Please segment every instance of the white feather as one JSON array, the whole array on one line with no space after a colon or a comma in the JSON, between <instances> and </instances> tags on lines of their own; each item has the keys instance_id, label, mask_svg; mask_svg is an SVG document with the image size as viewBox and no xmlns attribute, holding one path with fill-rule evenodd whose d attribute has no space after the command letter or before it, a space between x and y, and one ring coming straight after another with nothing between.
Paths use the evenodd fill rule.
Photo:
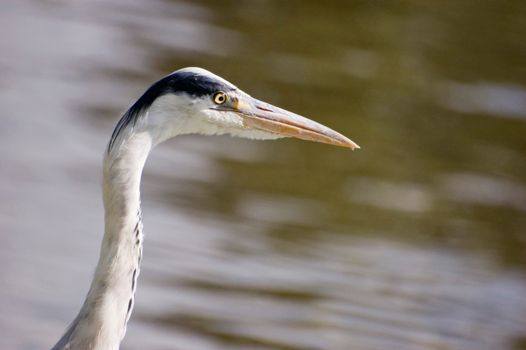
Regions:
<instances>
[{"instance_id":1,"label":"white feather","mask_svg":"<svg viewBox=\"0 0 526 350\"><path fill-rule=\"evenodd\" d=\"M99 260L91 286L82 309L67 331L53 349L92 350L98 349L117 350L126 330L126 325L133 303L133 298L142 250L142 226L140 222L140 184L142 171L147 157L152 148L163 141L181 134L194 134L215 135L224 134L253 139L275 139L281 137L264 131L245 128L241 117L234 112L218 112L209 96L198 98L183 94L166 94L156 99L150 107L122 130L113 146L105 157L103 187L105 212L105 230ZM199 68L186 68L215 78L233 87L225 80Z\"/></svg>"}]
</instances>

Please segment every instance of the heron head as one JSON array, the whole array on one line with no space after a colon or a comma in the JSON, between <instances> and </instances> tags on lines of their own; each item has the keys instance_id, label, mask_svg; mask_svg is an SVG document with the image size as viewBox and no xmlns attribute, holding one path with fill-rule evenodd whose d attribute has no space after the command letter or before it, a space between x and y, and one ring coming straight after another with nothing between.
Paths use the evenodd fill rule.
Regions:
<instances>
[{"instance_id":1,"label":"heron head","mask_svg":"<svg viewBox=\"0 0 526 350\"><path fill-rule=\"evenodd\" d=\"M138 130L146 130L153 135L156 144L177 135L194 133L207 134L230 134L234 136L255 139L273 139L285 137L291 137L351 148L360 148L357 144L333 130L309 119L253 98L226 80L204 69L191 67L178 70L154 83L125 114L115 129L112 140L117 139L120 133L130 126Z\"/></svg>"}]
</instances>

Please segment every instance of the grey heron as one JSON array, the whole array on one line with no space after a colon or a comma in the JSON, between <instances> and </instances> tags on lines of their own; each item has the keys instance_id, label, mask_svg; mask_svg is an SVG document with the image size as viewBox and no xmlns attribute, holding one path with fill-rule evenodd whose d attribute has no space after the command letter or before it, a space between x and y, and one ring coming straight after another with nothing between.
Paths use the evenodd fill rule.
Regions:
<instances>
[{"instance_id":1,"label":"grey heron","mask_svg":"<svg viewBox=\"0 0 526 350\"><path fill-rule=\"evenodd\" d=\"M201 68L185 68L176 71L153 84L129 109L117 123L106 150L103 165L103 199L105 211L105 229L98 262L91 285L81 309L53 349L86 350L90 349L117 350L126 332L126 326L132 311L142 253L143 238L140 203L140 184L142 171L146 160L153 147L166 140L181 134L225 134L252 139L272 139L291 137L356 149L360 147L344 136L316 122L253 98L229 82Z\"/></svg>"}]
</instances>

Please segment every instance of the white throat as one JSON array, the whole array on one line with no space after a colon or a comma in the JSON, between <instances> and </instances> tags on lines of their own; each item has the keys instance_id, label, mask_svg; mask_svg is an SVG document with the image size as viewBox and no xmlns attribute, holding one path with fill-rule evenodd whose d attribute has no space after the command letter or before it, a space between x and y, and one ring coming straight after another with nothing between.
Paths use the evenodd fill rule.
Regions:
<instances>
[{"instance_id":1,"label":"white throat","mask_svg":"<svg viewBox=\"0 0 526 350\"><path fill-rule=\"evenodd\" d=\"M112 140L104 161L103 196L105 211L105 230L99 260L89 292L78 315L53 350L72 349L79 350L98 349L117 350L126 330L126 325L132 311L142 252L142 243L143 239L140 203L140 187L142 171L150 151L158 144L177 135L195 133L210 135L230 133L232 135L255 139L274 139L280 136L261 131L244 128L241 117L235 113L213 111L208 98L195 98L188 95L167 94L156 99L148 109L118 125L116 134Z\"/></svg>"}]
</instances>

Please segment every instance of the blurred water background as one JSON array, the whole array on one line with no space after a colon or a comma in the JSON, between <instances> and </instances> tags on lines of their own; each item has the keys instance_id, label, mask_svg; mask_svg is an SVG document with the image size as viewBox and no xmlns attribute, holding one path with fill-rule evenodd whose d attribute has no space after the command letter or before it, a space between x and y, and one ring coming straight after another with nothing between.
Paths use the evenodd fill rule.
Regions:
<instances>
[{"instance_id":1,"label":"blurred water background","mask_svg":"<svg viewBox=\"0 0 526 350\"><path fill-rule=\"evenodd\" d=\"M170 1L166 0L56 1L3 0L0 6L0 349L44 349L52 346L79 309L89 285L102 236L103 216L100 191L102 154L111 131L123 111L156 79L184 66L202 66L226 78L254 96L312 118L346 134L363 147L354 152L324 145L290 140L259 142L221 137L183 136L157 148L146 167L143 186L143 213L146 237L143 266L134 311L122 349L205 349L282 350L317 349L526 349L526 2L522 1L252 1Z\"/></svg>"}]
</instances>

